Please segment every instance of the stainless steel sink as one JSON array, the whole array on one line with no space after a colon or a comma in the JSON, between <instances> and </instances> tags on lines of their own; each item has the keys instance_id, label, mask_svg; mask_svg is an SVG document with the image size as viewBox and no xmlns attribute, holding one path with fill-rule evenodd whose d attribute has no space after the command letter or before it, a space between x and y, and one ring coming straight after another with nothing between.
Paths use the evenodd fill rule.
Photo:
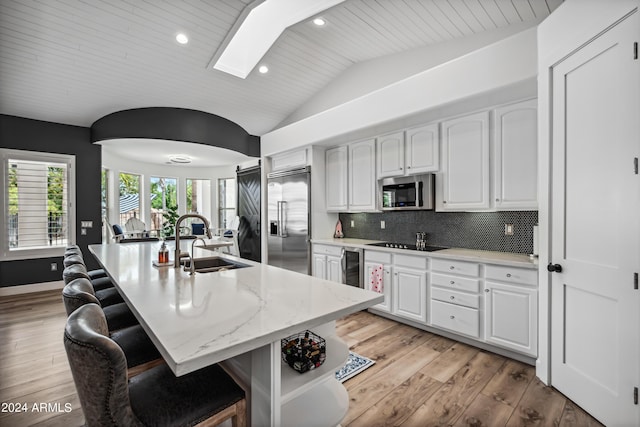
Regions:
<instances>
[{"instance_id":1,"label":"stainless steel sink","mask_svg":"<svg viewBox=\"0 0 640 427\"><path fill-rule=\"evenodd\" d=\"M230 260L220 256L211 256L213 257L197 258L193 260L195 269L195 271L201 273L221 271L241 268L248 267L249 265ZM184 264L184 271L190 271L190 266L191 260L187 259Z\"/></svg>"}]
</instances>

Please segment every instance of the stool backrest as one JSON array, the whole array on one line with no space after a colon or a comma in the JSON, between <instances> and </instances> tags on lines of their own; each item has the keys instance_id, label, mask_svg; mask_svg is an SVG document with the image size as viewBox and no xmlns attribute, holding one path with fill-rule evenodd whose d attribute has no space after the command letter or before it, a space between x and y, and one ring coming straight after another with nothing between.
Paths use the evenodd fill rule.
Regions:
<instances>
[{"instance_id":1,"label":"stool backrest","mask_svg":"<svg viewBox=\"0 0 640 427\"><path fill-rule=\"evenodd\" d=\"M67 267L71 265L78 264L85 265L82 256L75 254L71 255L65 255L64 259L63 260L63 267Z\"/></svg>"},{"instance_id":2,"label":"stool backrest","mask_svg":"<svg viewBox=\"0 0 640 427\"><path fill-rule=\"evenodd\" d=\"M72 281L63 288L62 294L66 312L68 316L83 305L92 303L100 305L100 304L94 293L93 287L88 279L84 278L79 278Z\"/></svg>"},{"instance_id":3,"label":"stool backrest","mask_svg":"<svg viewBox=\"0 0 640 427\"><path fill-rule=\"evenodd\" d=\"M84 264L74 264L68 266L64 268L63 273L63 278L65 285L70 283L72 281L79 278L83 278L90 279Z\"/></svg>"},{"instance_id":4,"label":"stool backrest","mask_svg":"<svg viewBox=\"0 0 640 427\"><path fill-rule=\"evenodd\" d=\"M108 337L108 332L106 320L101 308L94 304L86 304L79 308L69 316L65 329L64 338L64 344L76 388L85 418L86 426L104 426L108 425L139 426L140 422L131 410L128 391L127 372L127 364L125 356L120 346Z\"/></svg>"}]
</instances>

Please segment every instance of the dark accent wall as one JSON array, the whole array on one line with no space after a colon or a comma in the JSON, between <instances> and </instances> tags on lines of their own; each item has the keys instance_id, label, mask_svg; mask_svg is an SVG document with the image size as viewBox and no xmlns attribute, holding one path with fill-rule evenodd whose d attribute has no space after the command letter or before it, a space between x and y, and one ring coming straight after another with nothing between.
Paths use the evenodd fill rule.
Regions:
<instances>
[{"instance_id":1,"label":"dark accent wall","mask_svg":"<svg viewBox=\"0 0 640 427\"><path fill-rule=\"evenodd\" d=\"M41 152L75 155L76 173L76 243L82 248L88 268L97 268L97 264L89 254L87 247L90 244L101 243L101 147L91 143L89 128L59 124L5 115L0 115L0 147L5 148ZM0 287L37 283L61 280L62 274L62 257L54 257L0 262ZM93 228L87 229L87 235L80 235L80 223L84 220L93 221ZM54 272L50 271L50 263L58 263L58 271Z\"/></svg>"},{"instance_id":2,"label":"dark accent wall","mask_svg":"<svg viewBox=\"0 0 640 427\"><path fill-rule=\"evenodd\" d=\"M342 213L338 216L342 222L345 237L377 240L401 243L415 243L416 238L415 233L422 230L428 234L427 240L429 245L530 254L533 249L533 227L538 221L538 211L468 212L401 211L399 212L369 213L348 214ZM504 234L505 224L514 224L514 234L509 236ZM381 220L385 220L385 229L380 228ZM350 226L351 219L355 224L355 228Z\"/></svg>"},{"instance_id":3,"label":"dark accent wall","mask_svg":"<svg viewBox=\"0 0 640 427\"><path fill-rule=\"evenodd\" d=\"M91 142L113 139L128 138L162 139L197 143L229 149L254 157L260 157L260 141L259 137L248 134L244 129L235 123L222 117L201 111L180 108L162 107L149 107L121 111L110 114L94 122L91 128Z\"/></svg>"}]
</instances>

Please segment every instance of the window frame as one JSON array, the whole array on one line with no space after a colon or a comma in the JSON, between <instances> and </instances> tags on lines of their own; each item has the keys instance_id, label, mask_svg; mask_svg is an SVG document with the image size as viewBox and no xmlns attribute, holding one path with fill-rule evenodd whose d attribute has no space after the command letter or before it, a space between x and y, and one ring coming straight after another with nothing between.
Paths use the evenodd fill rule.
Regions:
<instances>
[{"instance_id":1,"label":"window frame","mask_svg":"<svg viewBox=\"0 0 640 427\"><path fill-rule=\"evenodd\" d=\"M237 181L237 177L222 177L218 179L217 191L218 205L217 213L218 219L218 225L220 229L224 229L228 227L228 224L223 224L223 218L222 211L234 211L235 215L233 216L238 216L238 208ZM228 189L227 183L230 179L234 181L234 186L233 190L236 192L234 196L234 203L235 203L233 207L226 207L226 203L224 203L222 199L221 182L224 181L225 196ZM221 206L225 205L225 207Z\"/></svg>"},{"instance_id":2,"label":"window frame","mask_svg":"<svg viewBox=\"0 0 640 427\"><path fill-rule=\"evenodd\" d=\"M76 242L76 211L75 202L76 198L75 155L39 152L23 150L0 148L0 180L3 190L0 200L0 211L2 215L2 229L0 233L0 250L3 260L20 260L63 256L66 246ZM67 217L67 245L61 246L32 248L9 248L9 241L8 223L9 215L9 180L8 159L48 163L63 163L67 165L67 192L68 196Z\"/></svg>"}]
</instances>

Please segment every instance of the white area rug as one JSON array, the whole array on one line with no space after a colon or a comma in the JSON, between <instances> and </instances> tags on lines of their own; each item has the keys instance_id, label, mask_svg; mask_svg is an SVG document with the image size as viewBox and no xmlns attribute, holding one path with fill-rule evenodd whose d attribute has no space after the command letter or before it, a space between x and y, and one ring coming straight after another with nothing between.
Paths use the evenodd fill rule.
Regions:
<instances>
[{"instance_id":1,"label":"white area rug","mask_svg":"<svg viewBox=\"0 0 640 427\"><path fill-rule=\"evenodd\" d=\"M349 354L348 359L344 367L335 372L335 376L338 381L343 382L356 375L360 373L375 363L374 361L370 359L350 351Z\"/></svg>"}]
</instances>

